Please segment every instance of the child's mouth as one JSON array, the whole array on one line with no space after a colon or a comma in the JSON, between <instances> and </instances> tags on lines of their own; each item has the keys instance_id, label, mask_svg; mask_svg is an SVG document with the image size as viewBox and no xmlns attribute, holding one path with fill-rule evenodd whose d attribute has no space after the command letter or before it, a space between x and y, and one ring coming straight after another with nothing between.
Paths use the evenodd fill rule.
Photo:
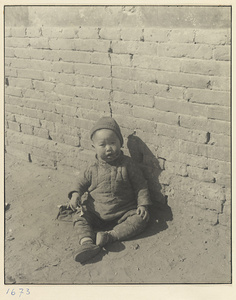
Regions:
<instances>
[{"instance_id":1,"label":"child's mouth","mask_svg":"<svg viewBox=\"0 0 236 300\"><path fill-rule=\"evenodd\" d=\"M116 158L116 154L114 153L110 153L106 155L106 158L110 160L111 159L112 159Z\"/></svg>"}]
</instances>

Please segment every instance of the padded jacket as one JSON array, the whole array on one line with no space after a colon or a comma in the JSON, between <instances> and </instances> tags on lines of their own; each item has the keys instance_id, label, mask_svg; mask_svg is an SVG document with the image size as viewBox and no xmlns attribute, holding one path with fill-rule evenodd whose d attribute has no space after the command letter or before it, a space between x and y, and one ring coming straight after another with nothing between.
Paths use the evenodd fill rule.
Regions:
<instances>
[{"instance_id":1,"label":"padded jacket","mask_svg":"<svg viewBox=\"0 0 236 300\"><path fill-rule=\"evenodd\" d=\"M152 205L150 198L146 180L145 179L142 172L137 165L132 159L121 152L120 156L114 161L110 163L96 159L89 165L85 169L78 178L75 186L69 194L70 199L73 192L77 192L80 198L85 192L89 192L85 203L88 211L95 213L99 217L104 220L114 220L120 217L128 211L136 208L141 205Z\"/></svg>"}]
</instances>

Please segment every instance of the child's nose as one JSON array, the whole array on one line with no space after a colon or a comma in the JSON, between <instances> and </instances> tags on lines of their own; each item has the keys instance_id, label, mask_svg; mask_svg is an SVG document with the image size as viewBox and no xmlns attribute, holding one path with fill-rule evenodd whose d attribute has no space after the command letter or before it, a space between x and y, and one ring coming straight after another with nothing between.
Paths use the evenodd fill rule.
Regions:
<instances>
[{"instance_id":1,"label":"child's nose","mask_svg":"<svg viewBox=\"0 0 236 300\"><path fill-rule=\"evenodd\" d=\"M112 150L112 149L111 145L107 145L106 147L106 151L108 151Z\"/></svg>"}]
</instances>

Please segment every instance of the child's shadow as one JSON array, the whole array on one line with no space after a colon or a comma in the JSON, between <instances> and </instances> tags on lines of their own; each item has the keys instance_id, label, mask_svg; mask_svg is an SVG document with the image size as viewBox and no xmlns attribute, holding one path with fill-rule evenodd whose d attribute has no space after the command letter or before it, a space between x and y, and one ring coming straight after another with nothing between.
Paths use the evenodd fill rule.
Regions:
<instances>
[{"instance_id":1,"label":"child's shadow","mask_svg":"<svg viewBox=\"0 0 236 300\"><path fill-rule=\"evenodd\" d=\"M150 194L153 204L150 211L150 218L151 216L150 224L146 231L141 235L140 234L137 238L150 236L155 234L168 228L167 221L171 221L173 218L172 210L167 203L167 196L163 194L161 186L159 182L159 177L162 171L158 160L144 142L138 137L133 134L128 137L127 146L129 150L131 158L137 163L143 172L144 176L147 181Z\"/></svg>"}]
</instances>

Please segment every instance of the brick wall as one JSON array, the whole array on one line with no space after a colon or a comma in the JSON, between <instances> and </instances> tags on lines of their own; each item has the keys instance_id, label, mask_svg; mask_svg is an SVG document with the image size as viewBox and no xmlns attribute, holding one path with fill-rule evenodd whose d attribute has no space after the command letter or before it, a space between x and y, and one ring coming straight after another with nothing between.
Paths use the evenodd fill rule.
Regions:
<instances>
[{"instance_id":1,"label":"brick wall","mask_svg":"<svg viewBox=\"0 0 236 300\"><path fill-rule=\"evenodd\" d=\"M66 16L71 16L70 22L62 21L60 26L60 13L53 21L49 18L50 8L46 8L46 14L42 14L42 9L22 7L24 11L18 10L18 14L11 14L13 8L6 9L5 46L5 137L6 151L18 157L32 162L61 170L71 170L75 172L94 155L89 138L89 130L99 117L111 114L118 121L125 139L124 153L131 155L141 166L147 178L154 201L167 201L172 208L193 213L213 224L230 225L231 186L231 152L230 93L231 41L229 21L230 17L230 8L206 8L166 7L116 7L100 7L102 14L93 13L91 18L87 18L93 8L84 8L74 7ZM74 22L76 10L81 19L81 26ZM161 16L163 25L158 21L157 15ZM179 22L179 15L183 21ZM159 12L156 16L155 9Z\"/></svg>"}]
</instances>

